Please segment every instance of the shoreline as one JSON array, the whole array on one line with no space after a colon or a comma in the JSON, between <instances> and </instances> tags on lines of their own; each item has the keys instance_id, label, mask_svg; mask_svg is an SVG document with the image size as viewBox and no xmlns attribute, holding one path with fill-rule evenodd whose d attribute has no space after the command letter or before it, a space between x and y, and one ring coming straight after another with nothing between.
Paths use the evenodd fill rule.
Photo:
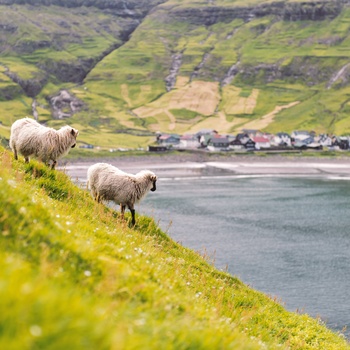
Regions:
<instances>
[{"instance_id":1,"label":"shoreline","mask_svg":"<svg viewBox=\"0 0 350 350\"><path fill-rule=\"evenodd\" d=\"M113 165L128 173L134 174L142 170L147 169L152 171L157 175L159 179L196 178L210 177L267 176L272 176L339 177L339 179L350 179L350 158L346 157L319 157L271 155L267 156L247 155L233 155L211 154L206 153L202 154L192 153L182 154L166 154L156 155L108 157L66 160L64 165L60 165L59 168L64 171L72 178L85 179L87 170L90 165L99 162L105 162Z\"/></svg>"}]
</instances>

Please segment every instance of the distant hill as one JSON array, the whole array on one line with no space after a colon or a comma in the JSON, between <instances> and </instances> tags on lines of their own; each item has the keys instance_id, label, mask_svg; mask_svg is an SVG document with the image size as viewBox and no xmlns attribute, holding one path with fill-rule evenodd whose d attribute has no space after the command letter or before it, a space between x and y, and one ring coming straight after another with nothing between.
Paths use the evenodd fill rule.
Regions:
<instances>
[{"instance_id":1,"label":"distant hill","mask_svg":"<svg viewBox=\"0 0 350 350\"><path fill-rule=\"evenodd\" d=\"M304 1L213 0L209 1L151 0L147 1L51 0L0 0L0 135L8 139L10 125L15 120L26 115L38 117L40 121L55 127L68 123L81 130L80 141L104 147L137 147L152 143L156 131L175 133L195 132L204 128L214 128L223 133L235 133L244 128L257 129L272 132L306 129L322 133L346 134L350 132L349 106L350 92L350 6L346 0Z\"/></svg>"}]
</instances>

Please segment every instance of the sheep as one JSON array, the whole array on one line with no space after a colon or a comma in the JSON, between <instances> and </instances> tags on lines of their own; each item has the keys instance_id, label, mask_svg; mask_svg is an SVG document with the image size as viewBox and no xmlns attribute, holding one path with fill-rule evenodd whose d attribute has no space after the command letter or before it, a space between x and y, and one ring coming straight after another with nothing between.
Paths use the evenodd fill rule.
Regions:
<instances>
[{"instance_id":1,"label":"sheep","mask_svg":"<svg viewBox=\"0 0 350 350\"><path fill-rule=\"evenodd\" d=\"M94 199L98 202L102 200L113 201L121 206L121 216L124 220L124 214L126 205L132 214L132 226L136 225L134 204L139 202L149 191L156 191L156 186L157 176L152 172L148 170L143 170L135 175L126 173L123 171L107 163L97 163L91 166L90 166L87 172L88 186Z\"/></svg>"},{"instance_id":2,"label":"sheep","mask_svg":"<svg viewBox=\"0 0 350 350\"><path fill-rule=\"evenodd\" d=\"M67 125L58 130L46 127L40 124L33 119L27 117L18 120L13 123L11 127L10 146L14 154L14 158L18 160L18 153L22 154L25 158L25 162L29 163L29 156L34 156L45 163L52 161L51 169L54 169L57 163L57 159L65 155L69 152L70 148L74 148L76 144L76 141L79 131Z\"/></svg>"}]
</instances>

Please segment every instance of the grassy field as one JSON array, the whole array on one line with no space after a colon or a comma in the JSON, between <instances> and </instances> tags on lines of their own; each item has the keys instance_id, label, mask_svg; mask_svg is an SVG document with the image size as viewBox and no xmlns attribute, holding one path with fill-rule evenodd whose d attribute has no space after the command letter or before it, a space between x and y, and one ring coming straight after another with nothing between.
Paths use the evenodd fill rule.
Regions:
<instances>
[{"instance_id":1,"label":"grassy field","mask_svg":"<svg viewBox=\"0 0 350 350\"><path fill-rule=\"evenodd\" d=\"M327 329L323 323L306 315L288 312L275 300L246 286L235 277L214 268L210 258L185 248L171 240L151 218L138 216L136 226L132 229L128 223L120 220L119 214L101 204L93 202L89 193L73 184L64 173L52 170L35 161L25 164L21 161L14 161L12 154L0 148L0 282L0 348L11 349L200 349L350 349L349 344L339 335Z\"/></svg>"}]
</instances>

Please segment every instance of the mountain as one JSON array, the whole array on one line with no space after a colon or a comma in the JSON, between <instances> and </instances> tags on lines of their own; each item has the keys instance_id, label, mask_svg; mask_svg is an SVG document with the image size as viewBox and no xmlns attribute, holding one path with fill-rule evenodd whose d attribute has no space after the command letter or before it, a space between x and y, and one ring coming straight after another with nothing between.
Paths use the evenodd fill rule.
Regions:
<instances>
[{"instance_id":1,"label":"mountain","mask_svg":"<svg viewBox=\"0 0 350 350\"><path fill-rule=\"evenodd\" d=\"M31 115L53 127L68 124L80 129L80 141L104 147L132 147L143 146L153 141L155 131L174 133L195 132L204 128L214 128L223 133L235 133L244 128L274 132L301 129L313 130L319 133L349 134L350 23L350 2L345 0L292 1L166 0L121 1L63 0L0 0L0 135L8 139L10 125L15 120L26 115Z\"/></svg>"}]
</instances>

